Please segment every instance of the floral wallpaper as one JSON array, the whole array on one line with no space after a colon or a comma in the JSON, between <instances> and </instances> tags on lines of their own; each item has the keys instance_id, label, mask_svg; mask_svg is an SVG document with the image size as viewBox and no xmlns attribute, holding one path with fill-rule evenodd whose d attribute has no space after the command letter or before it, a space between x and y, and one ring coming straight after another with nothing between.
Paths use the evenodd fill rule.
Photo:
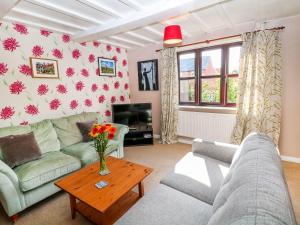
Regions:
<instances>
[{"instance_id":1,"label":"floral wallpaper","mask_svg":"<svg viewBox=\"0 0 300 225\"><path fill-rule=\"evenodd\" d=\"M129 88L128 79L127 56L126 50L114 46L103 44L99 42L77 43L72 41L70 35L56 33L43 29L32 28L21 24L13 23L0 22L0 127L36 122L48 118L53 118L85 112L98 112L103 116L103 120L111 121L111 103L124 103L129 102ZM31 78L32 72L30 65L29 57L38 57L58 60L59 79L53 79ZM99 76L97 57L113 58L116 62L117 77L104 77Z\"/></svg>"}]
</instances>

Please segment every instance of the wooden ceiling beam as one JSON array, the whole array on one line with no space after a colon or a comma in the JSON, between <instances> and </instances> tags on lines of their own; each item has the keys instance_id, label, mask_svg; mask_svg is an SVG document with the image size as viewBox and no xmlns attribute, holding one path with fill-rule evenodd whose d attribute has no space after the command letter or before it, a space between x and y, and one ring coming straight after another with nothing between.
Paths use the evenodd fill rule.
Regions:
<instances>
[{"instance_id":1,"label":"wooden ceiling beam","mask_svg":"<svg viewBox=\"0 0 300 225\"><path fill-rule=\"evenodd\" d=\"M86 28L73 23L68 22L51 17L36 13L15 7L15 8L12 9L13 12L16 12L24 15L29 16L40 19L42 19L59 24L60 24L77 29L81 30L85 30Z\"/></svg>"},{"instance_id":2,"label":"wooden ceiling beam","mask_svg":"<svg viewBox=\"0 0 300 225\"><path fill-rule=\"evenodd\" d=\"M143 35L138 34L138 33L131 31L124 33L127 34L133 37L139 38L139 39L147 41L153 43L157 44L159 42L155 40L154 40Z\"/></svg>"},{"instance_id":3,"label":"wooden ceiling beam","mask_svg":"<svg viewBox=\"0 0 300 225\"><path fill-rule=\"evenodd\" d=\"M129 39L116 36L110 36L109 38L115 39L115 40L124 42L134 45L143 47L145 45L143 44L135 41L129 40Z\"/></svg>"},{"instance_id":4,"label":"wooden ceiling beam","mask_svg":"<svg viewBox=\"0 0 300 225\"><path fill-rule=\"evenodd\" d=\"M42 24L26 20L14 17L6 16L5 15L4 20L5 20L13 22L17 22L25 24L31 26L39 28L43 28L47 29L51 31L62 33L64 33L72 35L75 33L73 32L67 31L64 29L60 29L55 27L49 26Z\"/></svg>"},{"instance_id":5,"label":"wooden ceiling beam","mask_svg":"<svg viewBox=\"0 0 300 225\"><path fill-rule=\"evenodd\" d=\"M124 32L142 27L159 22L168 18L181 15L185 13L191 12L207 7L215 5L221 2L228 1L226 0L178 0L180 1L175 1L170 4L162 3L160 6L156 5L155 8L147 8L117 20L113 21L110 23L84 31L76 33L73 37L75 40L81 42L95 40L105 37L118 34Z\"/></svg>"},{"instance_id":6,"label":"wooden ceiling beam","mask_svg":"<svg viewBox=\"0 0 300 225\"><path fill-rule=\"evenodd\" d=\"M106 14L116 18L121 18L122 16L118 12L114 10L109 7L99 3L98 1L90 0L75 0L83 4L93 8Z\"/></svg>"},{"instance_id":7,"label":"wooden ceiling beam","mask_svg":"<svg viewBox=\"0 0 300 225\"><path fill-rule=\"evenodd\" d=\"M120 0L118 1L126 5L131 8L135 9L135 10L139 11L143 9L142 5L140 5L137 1L131 0Z\"/></svg>"},{"instance_id":8,"label":"wooden ceiling beam","mask_svg":"<svg viewBox=\"0 0 300 225\"><path fill-rule=\"evenodd\" d=\"M79 13L81 12L74 11L69 9L53 3L48 1L42 0L26 0L26 1L39 6L62 13L66 15L86 21L95 23L96 24L102 24L105 22L96 19L92 17Z\"/></svg>"},{"instance_id":9,"label":"wooden ceiling beam","mask_svg":"<svg viewBox=\"0 0 300 225\"><path fill-rule=\"evenodd\" d=\"M0 18L2 18L16 5L21 1L19 0L1 0L0 14Z\"/></svg>"}]
</instances>

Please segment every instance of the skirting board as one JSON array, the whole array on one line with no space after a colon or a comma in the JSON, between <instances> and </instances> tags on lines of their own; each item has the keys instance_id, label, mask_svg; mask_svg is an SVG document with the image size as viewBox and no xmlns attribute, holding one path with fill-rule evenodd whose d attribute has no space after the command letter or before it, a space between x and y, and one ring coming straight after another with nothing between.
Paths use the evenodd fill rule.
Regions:
<instances>
[{"instance_id":1,"label":"skirting board","mask_svg":"<svg viewBox=\"0 0 300 225\"><path fill-rule=\"evenodd\" d=\"M300 158L288 156L282 155L280 156L283 161L291 162L296 163L300 163ZM189 144L191 145L193 141L193 139L192 138L184 137L179 137L178 140L180 143Z\"/></svg>"},{"instance_id":2,"label":"skirting board","mask_svg":"<svg viewBox=\"0 0 300 225\"><path fill-rule=\"evenodd\" d=\"M285 155L281 155L281 159L284 161L286 161L296 163L300 163L300 158L296 157L286 156Z\"/></svg>"}]
</instances>

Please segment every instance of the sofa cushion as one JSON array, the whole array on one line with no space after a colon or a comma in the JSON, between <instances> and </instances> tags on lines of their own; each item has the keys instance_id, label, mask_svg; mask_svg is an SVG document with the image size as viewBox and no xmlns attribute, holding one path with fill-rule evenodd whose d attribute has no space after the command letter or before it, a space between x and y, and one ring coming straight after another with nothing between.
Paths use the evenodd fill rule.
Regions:
<instances>
[{"instance_id":1,"label":"sofa cushion","mask_svg":"<svg viewBox=\"0 0 300 225\"><path fill-rule=\"evenodd\" d=\"M41 157L41 152L37 143L34 136L33 132L31 132L27 134L16 135L12 135L0 138L0 146L2 150L3 158L4 162L12 168L23 164L30 161L38 159Z\"/></svg>"},{"instance_id":2,"label":"sofa cushion","mask_svg":"<svg viewBox=\"0 0 300 225\"><path fill-rule=\"evenodd\" d=\"M230 179L226 180L222 186L214 202L213 207L214 214L210 220L208 225L224 225L241 224L245 225L266 224L275 224L296 225L295 219L287 187L283 175L281 165L281 161L276 149L275 145L269 137L260 134L256 134L247 137L243 144L239 158L230 170Z\"/></svg>"},{"instance_id":3,"label":"sofa cushion","mask_svg":"<svg viewBox=\"0 0 300 225\"><path fill-rule=\"evenodd\" d=\"M60 144L55 130L50 120L43 120L43 121L36 123L30 125L32 131L34 132L35 138L37 142L42 153L42 154L53 151L59 151L60 149Z\"/></svg>"},{"instance_id":4,"label":"sofa cushion","mask_svg":"<svg viewBox=\"0 0 300 225\"><path fill-rule=\"evenodd\" d=\"M82 142L90 142L91 140L91 138L89 134L93 126L97 121L93 120L91 121L81 122L77 122L76 124L79 129L82 136Z\"/></svg>"},{"instance_id":5,"label":"sofa cushion","mask_svg":"<svg viewBox=\"0 0 300 225\"><path fill-rule=\"evenodd\" d=\"M44 184L54 180L78 169L81 167L80 161L73 157L65 154L61 152L50 152L43 154L41 159L29 162L15 168L14 170L17 175L19 179L20 189L24 192L31 190Z\"/></svg>"},{"instance_id":6,"label":"sofa cushion","mask_svg":"<svg viewBox=\"0 0 300 225\"><path fill-rule=\"evenodd\" d=\"M95 150L93 146L93 142L82 142L66 147L61 151L64 152L64 153L75 157L81 161L82 166L84 166L91 163L96 161L100 159L99 158L98 154ZM109 147L106 152L106 155L108 155L112 152L118 149L118 142L114 140L109 140Z\"/></svg>"},{"instance_id":7,"label":"sofa cushion","mask_svg":"<svg viewBox=\"0 0 300 225\"><path fill-rule=\"evenodd\" d=\"M212 206L208 204L174 189L161 184L150 192L145 194L145 196L141 199L114 224L116 225L206 225L208 221L212 214Z\"/></svg>"},{"instance_id":8,"label":"sofa cushion","mask_svg":"<svg viewBox=\"0 0 300 225\"><path fill-rule=\"evenodd\" d=\"M97 120L99 114L95 113L82 113L80 114L51 120L53 124L59 139L61 146L61 148L64 148L80 142L82 141L82 136L79 129L76 124L78 122L84 122L93 120Z\"/></svg>"},{"instance_id":9,"label":"sofa cushion","mask_svg":"<svg viewBox=\"0 0 300 225\"><path fill-rule=\"evenodd\" d=\"M176 165L174 171L160 181L162 183L178 190L194 197L207 203L212 205L215 198L220 188L223 181L229 170L230 165L224 162L213 159L205 156L190 152L185 155Z\"/></svg>"},{"instance_id":10,"label":"sofa cushion","mask_svg":"<svg viewBox=\"0 0 300 225\"><path fill-rule=\"evenodd\" d=\"M29 125L25 125L23 126L15 126L0 128L0 137L3 137L13 135L17 135L26 134L31 132L31 129ZM0 159L3 159L1 147L0 148Z\"/></svg>"}]
</instances>

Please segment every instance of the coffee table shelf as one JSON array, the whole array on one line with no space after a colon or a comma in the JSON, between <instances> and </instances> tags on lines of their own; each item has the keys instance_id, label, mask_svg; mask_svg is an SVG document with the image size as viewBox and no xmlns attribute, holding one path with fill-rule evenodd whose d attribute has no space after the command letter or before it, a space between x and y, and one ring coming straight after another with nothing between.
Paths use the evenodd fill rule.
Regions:
<instances>
[{"instance_id":1,"label":"coffee table shelf","mask_svg":"<svg viewBox=\"0 0 300 225\"><path fill-rule=\"evenodd\" d=\"M152 172L151 168L124 160L113 157L108 157L107 164L111 172L111 173L105 176L101 176L98 174L99 168L99 162L94 163L75 172L63 178L55 183L55 184L69 194L71 213L72 218L75 219L77 211L79 213L96 224L103 225L110 225L117 221L124 213L144 195L143 180ZM108 182L108 186L101 189L96 188L95 184L101 180ZM138 193L131 190L138 185Z\"/></svg>"}]
</instances>

